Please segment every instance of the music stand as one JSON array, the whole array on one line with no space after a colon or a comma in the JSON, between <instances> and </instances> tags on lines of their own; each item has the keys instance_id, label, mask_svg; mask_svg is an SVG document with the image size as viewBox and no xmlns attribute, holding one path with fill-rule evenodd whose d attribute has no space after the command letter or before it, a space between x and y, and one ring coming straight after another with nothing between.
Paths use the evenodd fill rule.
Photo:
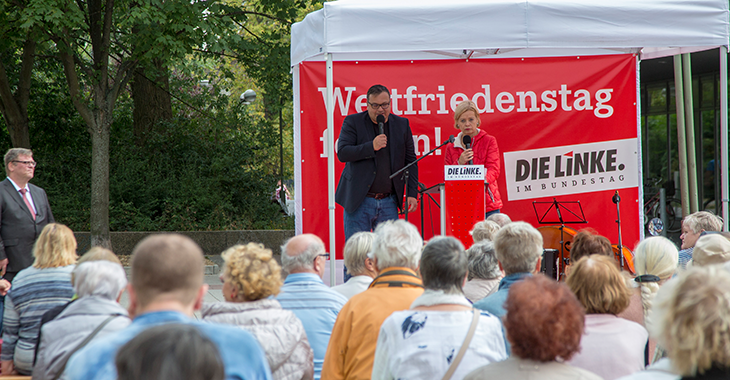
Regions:
<instances>
[{"instance_id":1,"label":"music stand","mask_svg":"<svg viewBox=\"0 0 730 380\"><path fill-rule=\"evenodd\" d=\"M564 276L564 267L569 259L566 255L565 228L565 224L574 224L587 223L580 201L570 201L558 202L554 197L552 201L533 201L533 207L539 224L553 224L560 223L560 247L558 259L560 264L558 267L559 277ZM543 208L544 212L539 212L537 208ZM551 216L556 216L558 219L550 219ZM548 205L545 210L543 206ZM566 217L564 219L564 212Z\"/></svg>"}]
</instances>

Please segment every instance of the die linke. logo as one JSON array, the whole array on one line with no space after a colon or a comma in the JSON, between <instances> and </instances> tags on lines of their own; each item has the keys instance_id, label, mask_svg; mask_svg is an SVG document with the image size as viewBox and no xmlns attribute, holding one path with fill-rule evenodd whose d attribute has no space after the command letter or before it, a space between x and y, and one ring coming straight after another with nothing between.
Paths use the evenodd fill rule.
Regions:
<instances>
[{"instance_id":1,"label":"die linke. logo","mask_svg":"<svg viewBox=\"0 0 730 380\"><path fill-rule=\"evenodd\" d=\"M602 142L504 153L505 173L509 200L519 200L626 188L639 186L637 138Z\"/></svg>"}]
</instances>

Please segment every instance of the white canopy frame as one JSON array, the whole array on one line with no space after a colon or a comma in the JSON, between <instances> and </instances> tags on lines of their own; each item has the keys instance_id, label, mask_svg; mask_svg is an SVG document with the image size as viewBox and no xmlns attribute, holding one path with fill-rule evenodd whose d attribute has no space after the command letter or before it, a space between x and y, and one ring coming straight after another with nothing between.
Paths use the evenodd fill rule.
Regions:
<instances>
[{"instance_id":1,"label":"white canopy frame","mask_svg":"<svg viewBox=\"0 0 730 380\"><path fill-rule=\"evenodd\" d=\"M324 3L323 9L311 13L302 21L292 26L291 62L294 78L295 134L295 182L301 190L301 147L298 143L300 123L298 64L304 61L326 61L327 94L327 128L329 239L330 252L334 254L335 240L335 183L333 61L374 60L476 59L512 57L533 57L638 53L642 60L694 52L720 47L722 194L722 214L726 231L729 218L727 92L727 49L729 42L728 0L598 0L587 2L583 0L462 0L341 0ZM301 197L297 197L296 234L302 233L302 210ZM335 259L330 260L330 285L335 284Z\"/></svg>"}]
</instances>

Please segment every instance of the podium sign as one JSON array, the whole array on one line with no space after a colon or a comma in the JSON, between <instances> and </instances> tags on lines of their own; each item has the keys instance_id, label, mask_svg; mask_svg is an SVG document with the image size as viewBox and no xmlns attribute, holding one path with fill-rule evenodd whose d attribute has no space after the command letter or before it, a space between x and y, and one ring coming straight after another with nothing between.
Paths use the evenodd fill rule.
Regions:
<instances>
[{"instance_id":1,"label":"podium sign","mask_svg":"<svg viewBox=\"0 0 730 380\"><path fill-rule=\"evenodd\" d=\"M486 170L483 165L445 165L444 170L446 200L446 235L452 236L460 240L467 249L473 244L473 239L469 232L476 222L484 220L486 210L485 201L485 182Z\"/></svg>"}]
</instances>

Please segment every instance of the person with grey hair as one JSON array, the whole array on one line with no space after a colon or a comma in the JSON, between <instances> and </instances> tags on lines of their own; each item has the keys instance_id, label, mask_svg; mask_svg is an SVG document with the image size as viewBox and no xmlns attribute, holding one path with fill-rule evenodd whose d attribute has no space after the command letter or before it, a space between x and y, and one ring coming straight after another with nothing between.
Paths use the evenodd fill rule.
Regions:
<instances>
[{"instance_id":1,"label":"person with grey hair","mask_svg":"<svg viewBox=\"0 0 730 380\"><path fill-rule=\"evenodd\" d=\"M511 218L506 214L502 213L494 213L496 214L489 215L486 219L487 221L491 221L495 222L501 227L503 227L508 224L512 222Z\"/></svg>"},{"instance_id":2,"label":"person with grey hair","mask_svg":"<svg viewBox=\"0 0 730 380\"><path fill-rule=\"evenodd\" d=\"M329 256L321 239L314 234L302 234L289 239L281 248L282 269L288 274L276 298L284 309L291 310L302 322L310 345L314 354L314 378L319 379L327 348L330 341L330 336L341 308L348 302L346 297L330 288L322 282L326 261Z\"/></svg>"},{"instance_id":3,"label":"person with grey hair","mask_svg":"<svg viewBox=\"0 0 730 380\"><path fill-rule=\"evenodd\" d=\"M125 328L131 323L127 312L118 302L127 284L126 274L121 265L107 261L90 261L78 265L74 270L74 289L78 298L70 303L55 319L46 323L42 327L32 375L34 379L54 379L63 372L66 362L75 351L82 346L81 344Z\"/></svg>"},{"instance_id":4,"label":"person with grey hair","mask_svg":"<svg viewBox=\"0 0 730 380\"><path fill-rule=\"evenodd\" d=\"M369 257L368 254L371 250L374 237L374 233L362 231L354 234L346 243L344 250L344 263L347 270L348 274L352 276L346 283L333 287L332 289L342 294L349 299L349 298L366 290L372 281L377 275L374 265L374 259Z\"/></svg>"},{"instance_id":5,"label":"person with grey hair","mask_svg":"<svg viewBox=\"0 0 730 380\"><path fill-rule=\"evenodd\" d=\"M33 264L34 258L32 254L33 245L43 229L47 224L55 222L46 193L43 189L28 182L33 178L36 165L31 149L13 148L8 150L4 157L5 172L8 178L0 182L0 278L12 282L17 273ZM0 332L3 328L4 294L0 298ZM10 284L2 283L3 292L10 288Z\"/></svg>"},{"instance_id":6,"label":"person with grey hair","mask_svg":"<svg viewBox=\"0 0 730 380\"><path fill-rule=\"evenodd\" d=\"M459 379L478 367L507 359L505 339L499 319L492 315L473 309L471 303L465 298L462 287L467 277L468 258L460 241L452 237L433 237L423 249L419 267L425 290L411 305L410 310L393 312L380 327L371 380L389 380L406 378L417 379L441 379L454 366L452 377ZM460 350L465 350L461 361L453 359ZM464 336L470 336L470 341L463 348ZM474 333L469 333L470 327L476 321Z\"/></svg>"},{"instance_id":7,"label":"person with grey hair","mask_svg":"<svg viewBox=\"0 0 730 380\"><path fill-rule=\"evenodd\" d=\"M686 270L688 262L692 260L693 256L693 250L697 241L704 232L718 231L722 231L722 223L720 218L710 212L704 211L699 211L686 216L683 220L680 238L682 242L679 253L679 267Z\"/></svg>"},{"instance_id":8,"label":"person with grey hair","mask_svg":"<svg viewBox=\"0 0 730 380\"><path fill-rule=\"evenodd\" d=\"M468 260L468 280L463 289L465 296L472 302L476 302L496 292L500 281L503 276L496 257L494 249L494 244L490 241L481 241L473 245L466 251Z\"/></svg>"},{"instance_id":9,"label":"person with grey hair","mask_svg":"<svg viewBox=\"0 0 730 380\"><path fill-rule=\"evenodd\" d=\"M499 230L495 237L494 243L496 256L499 264L499 268L504 271L505 277L501 279L497 291L474 304L475 308L487 311L499 317L503 316L506 312L503 305L507 298L510 286L539 271L543 249L543 240L541 234L530 224L523 222L512 222Z\"/></svg>"},{"instance_id":10,"label":"person with grey hair","mask_svg":"<svg viewBox=\"0 0 730 380\"><path fill-rule=\"evenodd\" d=\"M377 340L378 332L383 321L394 312L408 309L414 300L424 292L422 282L417 273L423 243L419 233L413 225L403 220L382 222L376 229L372 248L375 268L379 273L367 290L352 297L340 312L334 327L328 348L322 373L322 379L367 379L371 377L373 361Z\"/></svg>"},{"instance_id":11,"label":"person with grey hair","mask_svg":"<svg viewBox=\"0 0 730 380\"><path fill-rule=\"evenodd\" d=\"M488 220L484 220L476 223L470 233L472 236L474 243L476 243L487 240L492 241L495 234L501 228L500 225L493 221Z\"/></svg>"}]
</instances>

